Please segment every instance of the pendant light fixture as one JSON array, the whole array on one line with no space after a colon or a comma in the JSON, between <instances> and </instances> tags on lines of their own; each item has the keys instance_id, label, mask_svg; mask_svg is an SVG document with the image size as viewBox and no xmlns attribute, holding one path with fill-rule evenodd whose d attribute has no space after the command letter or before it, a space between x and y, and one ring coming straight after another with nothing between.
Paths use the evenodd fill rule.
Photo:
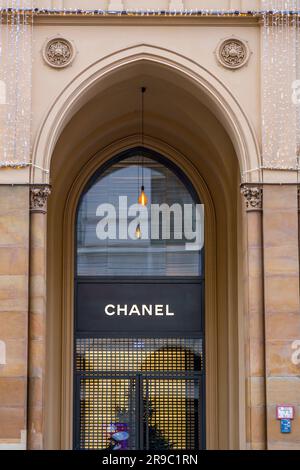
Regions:
<instances>
[{"instance_id":1,"label":"pendant light fixture","mask_svg":"<svg viewBox=\"0 0 300 470\"><path fill-rule=\"evenodd\" d=\"M144 182L144 158L142 155L142 180L141 191L139 195L138 202L140 204L143 206L146 206L148 202L148 199L145 193ZM142 87L141 90L141 140L142 148L144 145L144 95L146 91L146 87Z\"/></svg>"},{"instance_id":2,"label":"pendant light fixture","mask_svg":"<svg viewBox=\"0 0 300 470\"><path fill-rule=\"evenodd\" d=\"M136 238L139 239L140 239L142 235L141 232L140 222L137 226L135 233Z\"/></svg>"},{"instance_id":3,"label":"pendant light fixture","mask_svg":"<svg viewBox=\"0 0 300 470\"><path fill-rule=\"evenodd\" d=\"M138 188L139 194L138 199L138 203L143 206L147 206L148 199L145 192L144 183L144 156L142 155L141 159L141 163L142 183L140 188L140 168L138 164ZM141 142L141 146L144 147L144 94L146 91L146 87L141 87L141 95L140 118L140 130ZM142 235L140 223L138 224L135 231L135 235L137 239L141 239Z\"/></svg>"}]
</instances>

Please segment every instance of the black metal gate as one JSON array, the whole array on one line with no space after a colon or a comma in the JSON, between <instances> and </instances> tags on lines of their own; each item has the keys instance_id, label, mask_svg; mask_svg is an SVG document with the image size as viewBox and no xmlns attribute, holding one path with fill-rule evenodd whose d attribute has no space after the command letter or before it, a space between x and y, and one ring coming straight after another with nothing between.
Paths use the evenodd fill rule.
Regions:
<instances>
[{"instance_id":1,"label":"black metal gate","mask_svg":"<svg viewBox=\"0 0 300 470\"><path fill-rule=\"evenodd\" d=\"M86 449L135 450L139 449L150 450L185 449L198 450L204 447L203 411L204 387L202 339L192 338L188 339L168 338L81 338L76 341L75 415L78 425L75 429L75 449Z\"/></svg>"}]
</instances>

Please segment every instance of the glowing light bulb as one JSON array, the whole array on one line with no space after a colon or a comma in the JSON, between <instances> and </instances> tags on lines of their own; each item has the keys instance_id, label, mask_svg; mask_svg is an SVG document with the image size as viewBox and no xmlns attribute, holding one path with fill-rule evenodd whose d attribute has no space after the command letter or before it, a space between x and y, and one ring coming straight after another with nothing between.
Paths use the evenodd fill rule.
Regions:
<instances>
[{"instance_id":1,"label":"glowing light bulb","mask_svg":"<svg viewBox=\"0 0 300 470\"><path fill-rule=\"evenodd\" d=\"M135 235L137 239L140 239L142 234L141 235L141 230L140 225L139 223L136 229L135 234Z\"/></svg>"},{"instance_id":2,"label":"glowing light bulb","mask_svg":"<svg viewBox=\"0 0 300 470\"><path fill-rule=\"evenodd\" d=\"M141 192L139 197L138 199L138 203L142 205L142 206L146 206L148 202L148 199L146 195L144 190L144 186L141 187Z\"/></svg>"}]
</instances>

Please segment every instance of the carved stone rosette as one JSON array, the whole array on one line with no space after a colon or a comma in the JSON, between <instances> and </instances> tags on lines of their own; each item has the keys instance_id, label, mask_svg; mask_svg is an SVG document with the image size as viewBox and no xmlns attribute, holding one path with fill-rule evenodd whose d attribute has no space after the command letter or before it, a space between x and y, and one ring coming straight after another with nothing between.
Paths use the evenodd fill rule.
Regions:
<instances>
[{"instance_id":1,"label":"carved stone rosette","mask_svg":"<svg viewBox=\"0 0 300 470\"><path fill-rule=\"evenodd\" d=\"M75 56L75 48L71 41L64 38L58 36L50 39L45 43L43 50L43 57L46 63L52 67L57 68L62 68L66 67L71 64Z\"/></svg>"},{"instance_id":2,"label":"carved stone rosette","mask_svg":"<svg viewBox=\"0 0 300 470\"><path fill-rule=\"evenodd\" d=\"M241 192L245 198L247 211L256 210L262 210L263 190L259 187L254 187L244 186L241 188Z\"/></svg>"},{"instance_id":3,"label":"carved stone rosette","mask_svg":"<svg viewBox=\"0 0 300 470\"><path fill-rule=\"evenodd\" d=\"M32 186L30 192L30 211L33 213L46 213L47 211L47 200L50 194L51 194L51 190L50 186L46 185L41 185L39 186Z\"/></svg>"},{"instance_id":4,"label":"carved stone rosette","mask_svg":"<svg viewBox=\"0 0 300 470\"><path fill-rule=\"evenodd\" d=\"M248 61L250 56L250 51L247 42L240 39L234 37L230 37L221 41L218 46L216 50L216 56L220 64L225 67L231 69L236 69L240 68L245 65Z\"/></svg>"}]
</instances>

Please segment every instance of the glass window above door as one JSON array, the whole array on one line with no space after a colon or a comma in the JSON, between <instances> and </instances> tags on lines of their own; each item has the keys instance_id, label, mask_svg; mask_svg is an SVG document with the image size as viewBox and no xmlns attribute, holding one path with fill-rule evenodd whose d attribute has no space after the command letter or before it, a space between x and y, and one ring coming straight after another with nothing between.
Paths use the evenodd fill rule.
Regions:
<instances>
[{"instance_id":1,"label":"glass window above door","mask_svg":"<svg viewBox=\"0 0 300 470\"><path fill-rule=\"evenodd\" d=\"M135 150L123 157L116 159L96 174L89 183L80 201L77 217L77 276L148 276L152 277L163 276L200 276L203 270L203 243L197 243L204 237L196 232L203 229L203 218L199 226L199 204L194 191L179 170L158 155L146 150ZM147 205L143 207L137 202L143 185L148 200Z\"/></svg>"}]
</instances>

